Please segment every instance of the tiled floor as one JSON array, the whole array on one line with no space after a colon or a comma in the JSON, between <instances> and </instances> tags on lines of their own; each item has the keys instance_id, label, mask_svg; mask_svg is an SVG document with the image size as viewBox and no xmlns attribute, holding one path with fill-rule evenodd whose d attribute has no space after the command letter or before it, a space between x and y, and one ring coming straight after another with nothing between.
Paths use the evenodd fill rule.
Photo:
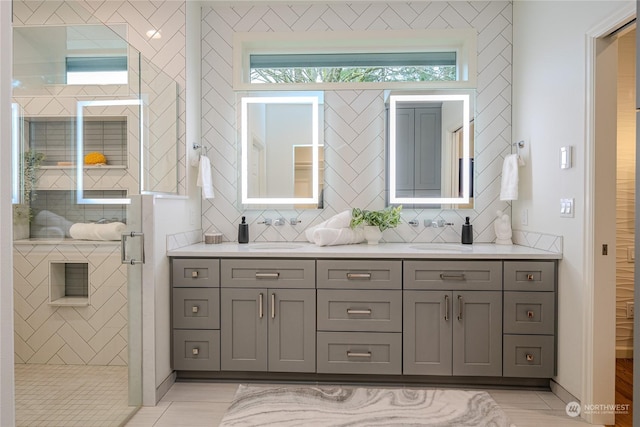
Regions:
<instances>
[{"instance_id":1,"label":"tiled floor","mask_svg":"<svg viewBox=\"0 0 640 427\"><path fill-rule=\"evenodd\" d=\"M21 427L31 426L62 427L81 426L86 427L93 426L116 427L121 425L136 409L128 406L128 376L127 367L115 366L53 365L23 364L15 364L15 373L16 426Z\"/></svg>"},{"instance_id":2,"label":"tiled floor","mask_svg":"<svg viewBox=\"0 0 640 427\"><path fill-rule=\"evenodd\" d=\"M144 407L127 423L125 427L186 427L217 426L221 420L227 408L232 400L238 384L222 383L175 383L159 404L155 407ZM566 415L564 402L550 392L501 390L488 390L493 398L502 408L509 417L513 424L519 427L574 427L591 425Z\"/></svg>"}]
</instances>

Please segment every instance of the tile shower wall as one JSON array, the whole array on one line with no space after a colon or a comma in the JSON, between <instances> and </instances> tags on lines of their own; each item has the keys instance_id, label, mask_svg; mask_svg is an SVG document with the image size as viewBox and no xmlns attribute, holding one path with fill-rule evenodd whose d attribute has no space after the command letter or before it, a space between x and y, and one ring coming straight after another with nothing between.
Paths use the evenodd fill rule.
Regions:
<instances>
[{"instance_id":1,"label":"tile shower wall","mask_svg":"<svg viewBox=\"0 0 640 427\"><path fill-rule=\"evenodd\" d=\"M185 127L185 81L186 77L185 44L186 37L185 24L185 0L165 0L161 1L139 0L134 1L120 0L98 1L80 0L76 1L42 0L30 1L14 0L13 5L13 26L61 25L66 24L127 24L127 41L155 66L177 82L178 86L178 166L177 170L179 194L186 194ZM36 114L38 109L45 111L54 111L49 115L61 115L55 110L61 108L54 102L41 102L35 102L31 109ZM162 37L158 39L150 39L145 33L152 28L161 30ZM144 89L154 91L154 96L160 97L167 87L156 88L152 85ZM152 178L160 182L165 179L164 175ZM64 89L71 92L74 87L68 87ZM73 96L72 92L59 95ZM166 120L162 115L158 120Z\"/></svg>"},{"instance_id":2,"label":"tile shower wall","mask_svg":"<svg viewBox=\"0 0 640 427\"><path fill-rule=\"evenodd\" d=\"M127 291L126 266L120 263L120 243L39 244L25 243L14 243L14 299L15 359L16 363L98 365L127 365ZM88 262L90 306L56 307L48 304L49 292L50 261L77 261Z\"/></svg>"},{"instance_id":3,"label":"tile shower wall","mask_svg":"<svg viewBox=\"0 0 640 427\"><path fill-rule=\"evenodd\" d=\"M238 204L238 157L235 127L235 95L232 89L231 53L233 32L267 32L342 31L462 28L475 28L478 32L478 80L476 100L475 206L473 210L405 210L403 214L404 224L395 229L385 231L384 241L458 242L464 216L472 217L476 242L490 242L496 239L492 224L497 210L510 211L510 204L499 200L500 177L503 157L511 152L511 88L512 2L426 2L380 3L234 6L222 5L202 8L202 128L203 142L213 148L210 153L214 168L215 199L203 201L203 230L220 230L228 241L237 240L237 222L245 214L250 223L250 240L283 241L305 240L303 230L343 210L355 207L379 209L385 205L385 130L383 92L379 90L338 90L325 92L325 210L252 210L242 211ZM296 217L303 222L295 226L268 227L256 223L264 217ZM441 228L411 227L405 223L416 218L420 220L438 218L453 222L456 226Z\"/></svg>"}]
</instances>

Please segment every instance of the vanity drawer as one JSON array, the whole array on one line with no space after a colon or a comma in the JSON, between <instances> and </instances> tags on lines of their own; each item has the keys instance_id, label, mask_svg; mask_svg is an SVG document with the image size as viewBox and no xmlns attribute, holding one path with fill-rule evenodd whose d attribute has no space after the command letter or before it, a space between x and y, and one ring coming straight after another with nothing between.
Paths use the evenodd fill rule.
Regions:
<instances>
[{"instance_id":1,"label":"vanity drawer","mask_svg":"<svg viewBox=\"0 0 640 427\"><path fill-rule=\"evenodd\" d=\"M402 333L369 333L347 332L317 332L317 339L317 373L355 374L401 374Z\"/></svg>"},{"instance_id":2,"label":"vanity drawer","mask_svg":"<svg viewBox=\"0 0 640 427\"><path fill-rule=\"evenodd\" d=\"M220 330L173 330L173 370L180 370L220 371Z\"/></svg>"},{"instance_id":3,"label":"vanity drawer","mask_svg":"<svg viewBox=\"0 0 640 427\"><path fill-rule=\"evenodd\" d=\"M172 283L173 287L219 287L219 260L207 258L173 258L172 263Z\"/></svg>"},{"instance_id":4,"label":"vanity drawer","mask_svg":"<svg viewBox=\"0 0 640 427\"><path fill-rule=\"evenodd\" d=\"M505 335L503 345L503 377L512 377L551 378L555 373L555 349L554 336L550 335Z\"/></svg>"},{"instance_id":5,"label":"vanity drawer","mask_svg":"<svg viewBox=\"0 0 640 427\"><path fill-rule=\"evenodd\" d=\"M219 288L173 288L172 313L173 328L180 329L220 329L220 301Z\"/></svg>"},{"instance_id":6,"label":"vanity drawer","mask_svg":"<svg viewBox=\"0 0 640 427\"><path fill-rule=\"evenodd\" d=\"M249 259L222 259L221 264L221 282L223 287L235 287L264 288L268 287L287 288L315 288L315 260Z\"/></svg>"},{"instance_id":7,"label":"vanity drawer","mask_svg":"<svg viewBox=\"0 0 640 427\"><path fill-rule=\"evenodd\" d=\"M402 261L382 260L317 260L317 288L357 289L402 289Z\"/></svg>"},{"instance_id":8,"label":"vanity drawer","mask_svg":"<svg viewBox=\"0 0 640 427\"><path fill-rule=\"evenodd\" d=\"M504 289L508 291L555 291L555 262L551 261L504 261Z\"/></svg>"},{"instance_id":9,"label":"vanity drawer","mask_svg":"<svg viewBox=\"0 0 640 427\"><path fill-rule=\"evenodd\" d=\"M375 290L371 291L345 290L317 290L317 329L327 331L356 331L379 332L402 332L402 290Z\"/></svg>"},{"instance_id":10,"label":"vanity drawer","mask_svg":"<svg viewBox=\"0 0 640 427\"><path fill-rule=\"evenodd\" d=\"M404 289L445 290L502 290L502 261L434 261L406 260L404 264Z\"/></svg>"},{"instance_id":11,"label":"vanity drawer","mask_svg":"<svg viewBox=\"0 0 640 427\"><path fill-rule=\"evenodd\" d=\"M503 303L504 323L503 329L505 334L554 334L555 330L555 293L551 292L517 292L509 291L504 293Z\"/></svg>"}]
</instances>

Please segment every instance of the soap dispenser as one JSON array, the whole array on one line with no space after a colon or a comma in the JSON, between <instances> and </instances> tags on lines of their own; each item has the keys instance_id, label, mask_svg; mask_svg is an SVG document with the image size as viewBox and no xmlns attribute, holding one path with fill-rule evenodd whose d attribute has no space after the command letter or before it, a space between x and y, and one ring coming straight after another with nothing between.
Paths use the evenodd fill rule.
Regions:
<instances>
[{"instance_id":1,"label":"soap dispenser","mask_svg":"<svg viewBox=\"0 0 640 427\"><path fill-rule=\"evenodd\" d=\"M473 242L473 231L472 226L470 223L470 218L466 216L466 221L462 226L462 232L461 243L464 244L472 244Z\"/></svg>"},{"instance_id":2,"label":"soap dispenser","mask_svg":"<svg viewBox=\"0 0 640 427\"><path fill-rule=\"evenodd\" d=\"M243 215L241 223L238 226L238 242L241 243L248 243L249 239L249 232L248 225L245 220L246 219Z\"/></svg>"}]
</instances>

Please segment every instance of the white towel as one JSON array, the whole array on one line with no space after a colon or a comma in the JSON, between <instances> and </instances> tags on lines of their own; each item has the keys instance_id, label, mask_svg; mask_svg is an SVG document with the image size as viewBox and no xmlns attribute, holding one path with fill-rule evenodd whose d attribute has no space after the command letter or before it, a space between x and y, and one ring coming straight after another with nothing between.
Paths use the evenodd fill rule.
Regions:
<instances>
[{"instance_id":1,"label":"white towel","mask_svg":"<svg viewBox=\"0 0 640 427\"><path fill-rule=\"evenodd\" d=\"M506 156L503 163L501 183L500 200L506 201L511 200L518 200L518 182L519 178L518 174L519 158L518 154L511 154Z\"/></svg>"},{"instance_id":2,"label":"white towel","mask_svg":"<svg viewBox=\"0 0 640 427\"><path fill-rule=\"evenodd\" d=\"M328 246L337 245L356 244L364 241L364 231L362 228L352 229L348 227L346 228L341 228L337 229L329 228L317 228L313 234L314 243L318 246Z\"/></svg>"},{"instance_id":3,"label":"white towel","mask_svg":"<svg viewBox=\"0 0 640 427\"><path fill-rule=\"evenodd\" d=\"M35 215L34 220L34 224L39 225L45 227L53 227L58 229L62 231L63 236L70 237L69 231L73 223L65 218L50 211L46 210L42 210Z\"/></svg>"},{"instance_id":4,"label":"white towel","mask_svg":"<svg viewBox=\"0 0 640 427\"><path fill-rule=\"evenodd\" d=\"M211 167L211 163L208 157L202 155L200 157L197 180L197 186L202 187L202 199L214 199L214 189L212 179Z\"/></svg>"},{"instance_id":5,"label":"white towel","mask_svg":"<svg viewBox=\"0 0 640 427\"><path fill-rule=\"evenodd\" d=\"M305 235L308 241L315 244L314 235L315 230L324 228L329 229L336 229L347 228L350 226L351 216L351 210L347 210L335 215L328 219L314 226L310 227L305 230Z\"/></svg>"},{"instance_id":6,"label":"white towel","mask_svg":"<svg viewBox=\"0 0 640 427\"><path fill-rule=\"evenodd\" d=\"M73 239L82 240L94 240L98 241L105 240L120 240L122 233L126 231L126 225L121 222L114 222L103 224L91 223L76 223L71 226L69 232Z\"/></svg>"}]
</instances>

